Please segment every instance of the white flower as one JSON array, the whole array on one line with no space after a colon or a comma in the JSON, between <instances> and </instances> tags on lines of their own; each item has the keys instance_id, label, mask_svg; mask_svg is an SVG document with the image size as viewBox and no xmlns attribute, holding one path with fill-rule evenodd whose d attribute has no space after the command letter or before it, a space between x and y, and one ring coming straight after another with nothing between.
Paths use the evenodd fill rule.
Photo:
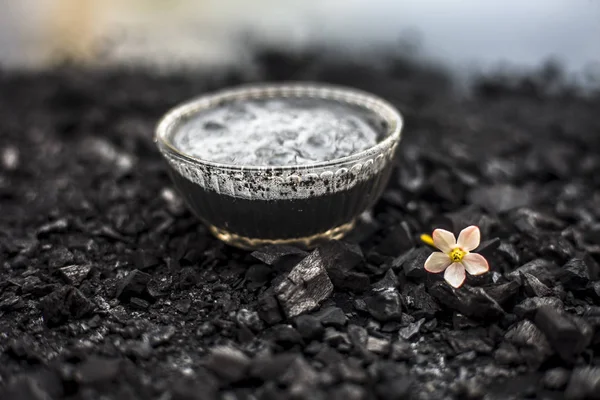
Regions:
<instances>
[{"instance_id":1,"label":"white flower","mask_svg":"<svg viewBox=\"0 0 600 400\"><path fill-rule=\"evenodd\" d=\"M487 260L479 254L470 252L478 247L480 243L480 229L476 226L469 226L461 231L457 241L453 233L442 229L435 229L432 235L434 244L441 252L435 252L431 254L425 262L424 266L427 271L433 273L440 273L445 270L444 279L453 287L458 288L462 285L465 279L465 270L472 275L480 275L489 271L489 266Z\"/></svg>"}]
</instances>

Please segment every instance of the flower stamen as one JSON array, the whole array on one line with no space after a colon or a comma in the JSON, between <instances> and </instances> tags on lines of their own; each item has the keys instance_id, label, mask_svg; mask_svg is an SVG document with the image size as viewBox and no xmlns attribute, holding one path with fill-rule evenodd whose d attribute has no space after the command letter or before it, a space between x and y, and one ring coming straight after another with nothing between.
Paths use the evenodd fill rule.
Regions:
<instances>
[{"instance_id":1,"label":"flower stamen","mask_svg":"<svg viewBox=\"0 0 600 400\"><path fill-rule=\"evenodd\" d=\"M466 252L460 248L453 248L449 254L449 256L452 261L452 262L457 263L462 261L464 256L468 253Z\"/></svg>"}]
</instances>

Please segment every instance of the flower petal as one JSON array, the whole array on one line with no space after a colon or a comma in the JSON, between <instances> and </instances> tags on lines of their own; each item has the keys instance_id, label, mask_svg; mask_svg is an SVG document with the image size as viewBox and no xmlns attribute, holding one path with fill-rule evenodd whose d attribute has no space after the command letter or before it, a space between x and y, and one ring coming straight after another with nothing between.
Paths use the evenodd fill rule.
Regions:
<instances>
[{"instance_id":1,"label":"flower petal","mask_svg":"<svg viewBox=\"0 0 600 400\"><path fill-rule=\"evenodd\" d=\"M465 269L461 263L453 263L445 270L444 278L449 284L455 288L459 288L463 283L466 277L465 273Z\"/></svg>"},{"instance_id":2,"label":"flower petal","mask_svg":"<svg viewBox=\"0 0 600 400\"><path fill-rule=\"evenodd\" d=\"M476 226L469 226L461 231L458 238L457 245L461 248L466 251L471 251L475 249L479 246L480 242L480 229Z\"/></svg>"},{"instance_id":3,"label":"flower petal","mask_svg":"<svg viewBox=\"0 0 600 400\"><path fill-rule=\"evenodd\" d=\"M428 258L425 262L424 267L428 272L435 273L439 273L445 270L452 262L447 254L439 252L433 252Z\"/></svg>"},{"instance_id":4,"label":"flower petal","mask_svg":"<svg viewBox=\"0 0 600 400\"><path fill-rule=\"evenodd\" d=\"M479 254L475 253L470 253L463 256L462 263L467 272L472 275L480 275L489 271L489 266L487 261L484 257Z\"/></svg>"},{"instance_id":5,"label":"flower petal","mask_svg":"<svg viewBox=\"0 0 600 400\"><path fill-rule=\"evenodd\" d=\"M455 237L453 233L442 229L435 229L432 235L435 246L440 250L445 253L449 253L456 245L456 241Z\"/></svg>"}]
</instances>

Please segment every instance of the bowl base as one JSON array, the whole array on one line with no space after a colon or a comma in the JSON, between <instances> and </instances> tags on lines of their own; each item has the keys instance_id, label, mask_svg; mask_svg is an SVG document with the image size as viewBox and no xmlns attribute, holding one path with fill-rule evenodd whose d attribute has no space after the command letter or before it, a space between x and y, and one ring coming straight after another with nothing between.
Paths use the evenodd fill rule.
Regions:
<instances>
[{"instance_id":1,"label":"bowl base","mask_svg":"<svg viewBox=\"0 0 600 400\"><path fill-rule=\"evenodd\" d=\"M326 241L333 240L337 240L343 238L348 232L352 230L355 224L355 219L349 222L321 233L306 237L282 239L272 239L252 238L238 235L234 233L209 225L208 227L211 233L220 240L227 244L238 248L250 250L256 249L268 245L281 244L297 246L306 249L311 249Z\"/></svg>"}]
</instances>

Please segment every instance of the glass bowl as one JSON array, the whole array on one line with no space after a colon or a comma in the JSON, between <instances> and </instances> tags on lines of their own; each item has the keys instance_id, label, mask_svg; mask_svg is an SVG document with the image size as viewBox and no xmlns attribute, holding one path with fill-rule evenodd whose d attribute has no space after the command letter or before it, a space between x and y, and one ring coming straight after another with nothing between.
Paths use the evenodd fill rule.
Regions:
<instances>
[{"instance_id":1,"label":"glass bowl","mask_svg":"<svg viewBox=\"0 0 600 400\"><path fill-rule=\"evenodd\" d=\"M341 238L352 229L358 216L377 201L388 181L396 148L401 137L402 119L398 111L387 102L375 96L358 90L318 84L265 84L241 87L206 95L178 106L167 113L158 124L155 139L157 146L167 162L172 180L189 207L216 237L233 246L250 249L277 243L298 245L308 249L326 240ZM272 99L286 99L293 98L340 103L345 106L357 107L378 117L381 122L382 138L374 145L360 152L332 160L295 165L240 165L215 162L198 158L177 148L173 141L183 123L198 114L230 102Z\"/></svg>"}]
</instances>

